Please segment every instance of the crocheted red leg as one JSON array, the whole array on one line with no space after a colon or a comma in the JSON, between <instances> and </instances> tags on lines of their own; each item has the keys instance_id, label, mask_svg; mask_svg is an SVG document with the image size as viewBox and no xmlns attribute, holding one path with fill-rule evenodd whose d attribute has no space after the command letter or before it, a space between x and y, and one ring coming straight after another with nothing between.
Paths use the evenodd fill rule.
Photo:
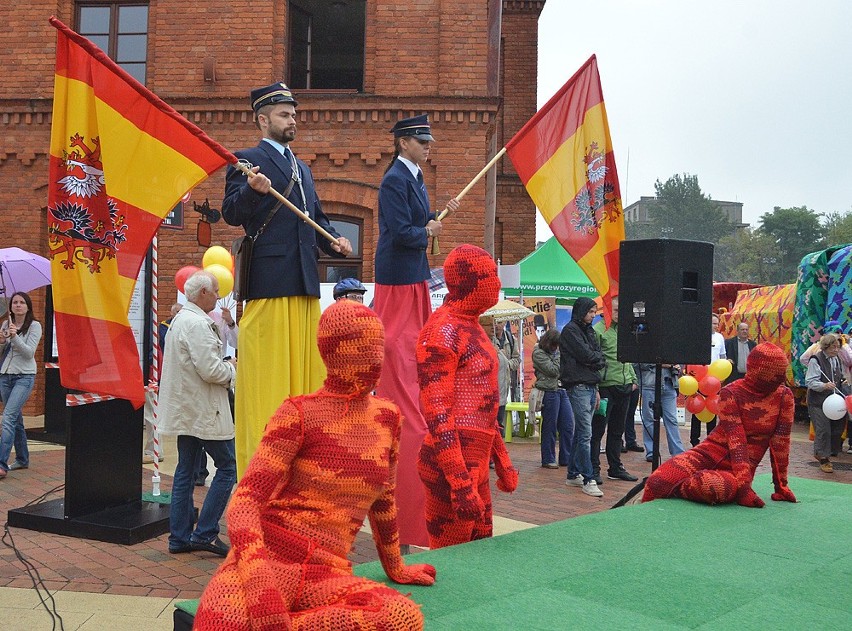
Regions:
<instances>
[{"instance_id":1,"label":"crocheted red leg","mask_svg":"<svg viewBox=\"0 0 852 631\"><path fill-rule=\"evenodd\" d=\"M241 588L242 584L235 565L232 560L228 559L213 576L202 594L194 622L193 629L201 631L249 631L250 623L245 594Z\"/></svg>"},{"instance_id":2,"label":"crocheted red leg","mask_svg":"<svg viewBox=\"0 0 852 631\"><path fill-rule=\"evenodd\" d=\"M716 470L701 470L685 480L676 491L678 496L684 499L713 505L732 502L735 498L738 486L737 478L731 472Z\"/></svg>"},{"instance_id":3,"label":"crocheted red leg","mask_svg":"<svg viewBox=\"0 0 852 631\"><path fill-rule=\"evenodd\" d=\"M665 462L649 476L645 484L642 502L647 502L656 499L676 497L676 490L681 483L696 471L697 465L692 458L687 458L689 451Z\"/></svg>"},{"instance_id":4,"label":"crocheted red leg","mask_svg":"<svg viewBox=\"0 0 852 631\"><path fill-rule=\"evenodd\" d=\"M300 611L291 613L292 629L310 631L325 629L337 631L358 631L365 630L388 631L419 630L423 628L423 617L418 605L392 588L367 579L346 575L329 575L329 569L321 566L307 566L304 589L299 604Z\"/></svg>"}]
</instances>

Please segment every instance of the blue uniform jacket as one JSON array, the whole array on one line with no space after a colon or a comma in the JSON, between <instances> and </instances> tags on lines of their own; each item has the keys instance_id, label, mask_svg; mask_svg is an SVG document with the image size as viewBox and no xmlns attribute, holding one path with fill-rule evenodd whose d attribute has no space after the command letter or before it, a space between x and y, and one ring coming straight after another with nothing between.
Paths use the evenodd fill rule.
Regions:
<instances>
[{"instance_id":1,"label":"blue uniform jacket","mask_svg":"<svg viewBox=\"0 0 852 631\"><path fill-rule=\"evenodd\" d=\"M288 208L281 206L255 243L250 271L248 299L307 295L319 297L320 292L317 262L320 248L331 256L342 257L331 248L329 242ZM271 194L261 195L248 186L247 177L230 165L226 174L225 195L222 206L222 214L228 224L242 226L248 235L255 235L278 200ZM260 172L272 180L272 187L283 194L291 180L292 170L289 160L268 142L262 141L258 146L234 154L240 159L260 167ZM286 197L332 235L339 236L322 210L315 188L311 172L305 163L296 158L307 203L302 200L299 186L296 182Z\"/></svg>"},{"instance_id":2,"label":"blue uniform jacket","mask_svg":"<svg viewBox=\"0 0 852 631\"><path fill-rule=\"evenodd\" d=\"M436 216L430 212L430 204L425 185L420 185L406 165L396 159L383 178L379 191L378 211L379 235L375 259L375 279L377 283L388 285L405 285L418 283L428 279L430 275L426 251L428 240L425 229L426 224Z\"/></svg>"}]
</instances>

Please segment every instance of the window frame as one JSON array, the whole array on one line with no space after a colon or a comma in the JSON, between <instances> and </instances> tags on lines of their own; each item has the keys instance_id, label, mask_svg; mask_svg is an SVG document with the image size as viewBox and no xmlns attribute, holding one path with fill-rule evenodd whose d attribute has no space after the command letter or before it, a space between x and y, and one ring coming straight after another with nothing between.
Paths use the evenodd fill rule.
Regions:
<instances>
[{"instance_id":1,"label":"window frame","mask_svg":"<svg viewBox=\"0 0 852 631\"><path fill-rule=\"evenodd\" d=\"M88 39L90 35L106 36L108 45L104 52L123 69L135 78L140 79L136 74L130 71L126 66L131 65L135 67L141 66L143 79L140 83L145 84L147 80L150 30L150 2L146 0L78 0L75 4L75 23L77 32ZM118 54L119 38L123 35L145 35L145 41L144 62L118 62ZM86 34L81 30L83 8L105 7L109 9L109 33ZM119 20L120 8L144 7L146 11L145 32L130 31L126 32L119 32Z\"/></svg>"}]
</instances>

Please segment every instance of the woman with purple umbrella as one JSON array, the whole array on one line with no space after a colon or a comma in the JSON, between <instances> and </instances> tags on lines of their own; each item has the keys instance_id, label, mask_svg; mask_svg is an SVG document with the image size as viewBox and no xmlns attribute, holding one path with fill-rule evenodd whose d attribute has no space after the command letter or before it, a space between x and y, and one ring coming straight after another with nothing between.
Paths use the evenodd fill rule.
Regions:
<instances>
[{"instance_id":1,"label":"woman with purple umbrella","mask_svg":"<svg viewBox=\"0 0 852 631\"><path fill-rule=\"evenodd\" d=\"M23 422L22 409L33 389L36 371L35 352L42 335L42 327L33 317L31 299L27 293L19 291L11 296L9 314L0 327L0 395L5 406L2 417L2 431L0 435L0 479L5 478L9 470L26 469L29 463L29 455ZM8 462L13 444L15 449L15 460L10 466Z\"/></svg>"}]
</instances>

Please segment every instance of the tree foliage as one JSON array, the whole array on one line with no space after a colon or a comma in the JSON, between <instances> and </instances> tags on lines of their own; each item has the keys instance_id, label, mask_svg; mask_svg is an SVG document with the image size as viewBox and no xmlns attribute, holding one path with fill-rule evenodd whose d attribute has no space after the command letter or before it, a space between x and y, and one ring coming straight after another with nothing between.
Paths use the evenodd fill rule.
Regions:
<instances>
[{"instance_id":1,"label":"tree foliage","mask_svg":"<svg viewBox=\"0 0 852 631\"><path fill-rule=\"evenodd\" d=\"M758 232L772 238L782 253L779 265L785 278L789 276L795 279L798 266L802 258L809 253L825 248L824 230L821 221L822 215L809 209L805 206L788 208L781 208L776 206L772 212L764 213L760 218Z\"/></svg>"},{"instance_id":2,"label":"tree foliage","mask_svg":"<svg viewBox=\"0 0 852 631\"><path fill-rule=\"evenodd\" d=\"M845 244L852 243L852 212L848 212L843 213L834 211L836 212L825 213L823 224L826 247L830 247Z\"/></svg>"},{"instance_id":3,"label":"tree foliage","mask_svg":"<svg viewBox=\"0 0 852 631\"><path fill-rule=\"evenodd\" d=\"M655 184L656 198L649 209L649 223L640 223L632 222L626 225L628 238L671 238L708 241L716 244L724 236L732 233L736 228L728 219L725 213L701 190L697 176L685 173L681 175L676 174L664 182L657 180Z\"/></svg>"},{"instance_id":4,"label":"tree foliage","mask_svg":"<svg viewBox=\"0 0 852 631\"><path fill-rule=\"evenodd\" d=\"M782 252L772 237L749 228L743 228L721 238L714 252L714 280L750 283L765 285L785 284L796 281L795 271L792 276L785 274L778 264L782 257Z\"/></svg>"}]
</instances>

